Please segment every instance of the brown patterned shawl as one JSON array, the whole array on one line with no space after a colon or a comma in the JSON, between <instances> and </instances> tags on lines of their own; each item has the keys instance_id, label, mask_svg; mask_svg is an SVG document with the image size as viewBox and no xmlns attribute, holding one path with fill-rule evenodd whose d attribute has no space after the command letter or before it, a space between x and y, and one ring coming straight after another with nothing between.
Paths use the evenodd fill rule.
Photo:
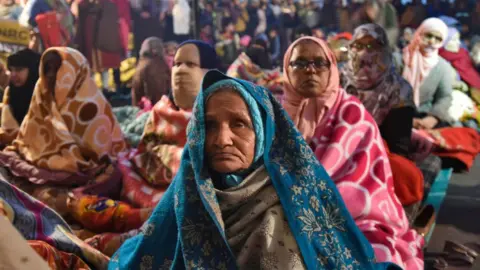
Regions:
<instances>
[{"instance_id":1,"label":"brown patterned shawl","mask_svg":"<svg viewBox=\"0 0 480 270\"><path fill-rule=\"evenodd\" d=\"M46 80L43 70L44 54L40 66L40 77L34 92L28 113L20 127L18 136L6 150L16 152L25 160L37 167L45 169L75 173L92 169L116 156L120 152L125 149L125 143L121 130L112 113L111 107L91 78L89 64L81 53L71 48L52 48L46 51L57 51L63 59L62 64L57 73L54 95L45 88Z\"/></svg>"}]
</instances>

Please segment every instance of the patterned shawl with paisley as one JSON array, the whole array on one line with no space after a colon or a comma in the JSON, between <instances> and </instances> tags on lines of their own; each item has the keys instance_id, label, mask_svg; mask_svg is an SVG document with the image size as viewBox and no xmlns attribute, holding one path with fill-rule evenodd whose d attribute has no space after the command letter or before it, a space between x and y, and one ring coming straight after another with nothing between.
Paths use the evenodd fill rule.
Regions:
<instances>
[{"instance_id":1,"label":"patterned shawl with paisley","mask_svg":"<svg viewBox=\"0 0 480 270\"><path fill-rule=\"evenodd\" d=\"M81 53L72 48L51 48L45 52L56 51L61 57L62 63L57 73L54 94L46 88L46 78L43 70L44 58L42 57L40 68L40 77L35 89L29 109L24 121L20 127L18 136L5 151L17 153L22 159L39 168L70 173L79 173L91 170L114 159L118 153L125 149L125 144L121 130L112 113L111 107L97 87L91 77L88 63ZM6 154L2 154L2 161Z\"/></svg>"},{"instance_id":2,"label":"patterned shawl with paisley","mask_svg":"<svg viewBox=\"0 0 480 270\"><path fill-rule=\"evenodd\" d=\"M342 85L346 91L360 99L365 107L380 126L391 109L408 106L414 107L412 89L408 82L404 79L395 71L392 59L392 53L389 45L387 36L383 28L375 24L366 24L358 27L355 31L351 44L367 36L374 38L381 47L372 50L366 49L361 50L355 49L350 49L348 54L349 58L348 64L343 67L342 72Z\"/></svg>"},{"instance_id":3,"label":"patterned shawl with paisley","mask_svg":"<svg viewBox=\"0 0 480 270\"><path fill-rule=\"evenodd\" d=\"M378 269L397 268L391 264L374 263L373 250L349 214L333 182L317 160L280 105L269 91L249 82L230 78L216 71L210 71L205 76L189 125L187 141L178 172L172 183L139 235L126 241L110 261L109 269L235 269L239 268L254 269L252 264L265 269L301 267L301 262L289 258L302 258L306 269ZM234 85L232 89L243 97L252 116L257 109L261 119L252 119L256 136L255 163L246 174L235 175L236 182L227 180L231 174L225 175L226 189L218 190L204 163L205 131L205 103L213 89L223 79ZM282 215L286 217L280 222L275 218ZM263 141L258 137L261 132Z\"/></svg>"}]
</instances>

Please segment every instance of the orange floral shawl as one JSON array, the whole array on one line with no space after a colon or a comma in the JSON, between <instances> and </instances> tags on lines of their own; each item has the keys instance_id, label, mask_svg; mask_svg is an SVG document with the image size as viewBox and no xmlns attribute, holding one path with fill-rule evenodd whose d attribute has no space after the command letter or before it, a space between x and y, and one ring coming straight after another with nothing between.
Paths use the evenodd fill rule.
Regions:
<instances>
[{"instance_id":1,"label":"orange floral shawl","mask_svg":"<svg viewBox=\"0 0 480 270\"><path fill-rule=\"evenodd\" d=\"M89 64L83 55L75 49L62 47L63 48L52 48L46 51L56 51L61 55L63 62L57 73L54 97L45 86L45 75L43 71L43 56L40 65L40 77L35 88L28 113L20 127L18 136L6 150L16 152L25 160L40 168L76 173L95 168L111 158L115 158L126 146L121 130L113 115L110 105L96 86L90 74Z\"/></svg>"},{"instance_id":2,"label":"orange floral shawl","mask_svg":"<svg viewBox=\"0 0 480 270\"><path fill-rule=\"evenodd\" d=\"M164 186L169 185L178 171L183 150L186 140L186 131L188 123L191 117L191 112L175 109L172 103L167 96L163 96L161 100L154 106L149 119L146 123L142 139L138 147L138 153L132 160L135 167L144 179L150 184L156 186Z\"/></svg>"}]
</instances>

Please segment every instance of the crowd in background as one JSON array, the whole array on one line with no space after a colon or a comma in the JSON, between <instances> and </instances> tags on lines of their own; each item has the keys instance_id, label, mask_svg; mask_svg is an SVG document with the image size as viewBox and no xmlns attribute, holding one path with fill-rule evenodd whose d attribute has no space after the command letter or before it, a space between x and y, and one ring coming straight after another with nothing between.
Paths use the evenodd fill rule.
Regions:
<instances>
[{"instance_id":1,"label":"crowd in background","mask_svg":"<svg viewBox=\"0 0 480 270\"><path fill-rule=\"evenodd\" d=\"M0 85L3 91L0 124L0 225L21 233L7 235L22 253L6 248L9 241L0 241L0 262L13 270L31 261L38 261L38 269L234 269L364 269L442 269L443 263L472 265L479 253L461 243L450 243L440 255L423 254L441 204L436 184L448 182L451 171L468 172L480 150L480 34L478 27L480 4L470 1L414 1L405 5L398 1L374 0L360 1L217 1L199 0L197 11L188 0L163 1L145 0L106 0L96 1L30 0L21 3L2 1L1 19L17 20L31 30L29 48L12 53L0 70ZM126 82L121 80L121 67L127 59L135 59L134 75ZM113 74L114 90L107 82Z\"/></svg>"}]
</instances>

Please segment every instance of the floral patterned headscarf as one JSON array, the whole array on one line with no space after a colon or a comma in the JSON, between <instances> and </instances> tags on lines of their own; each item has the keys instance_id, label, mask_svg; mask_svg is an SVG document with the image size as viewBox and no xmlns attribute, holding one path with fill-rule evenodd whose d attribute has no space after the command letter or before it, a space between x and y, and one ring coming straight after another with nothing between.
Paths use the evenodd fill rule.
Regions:
<instances>
[{"instance_id":1,"label":"floral patterned headscarf","mask_svg":"<svg viewBox=\"0 0 480 270\"><path fill-rule=\"evenodd\" d=\"M379 125L381 124L391 109L397 107L410 106L414 106L413 101L412 89L408 83L400 75L396 73L393 64L392 55L386 34L381 26L374 24L366 24L358 27L355 31L351 44L355 44L359 40L369 36L375 39L380 48L349 49L349 59L348 63L342 70L342 85L347 92L358 97Z\"/></svg>"}]
</instances>

